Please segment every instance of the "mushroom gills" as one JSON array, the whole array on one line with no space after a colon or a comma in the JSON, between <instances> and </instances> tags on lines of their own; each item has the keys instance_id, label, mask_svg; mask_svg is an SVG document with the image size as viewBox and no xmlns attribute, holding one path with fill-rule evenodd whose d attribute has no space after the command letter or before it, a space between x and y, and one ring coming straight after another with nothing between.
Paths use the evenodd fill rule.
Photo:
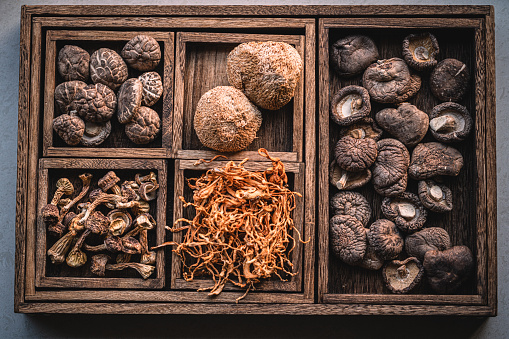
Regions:
<instances>
[{"instance_id":1,"label":"mushroom gills","mask_svg":"<svg viewBox=\"0 0 509 339\"><path fill-rule=\"evenodd\" d=\"M419 46L417 47L416 47L413 54L414 54L415 59L421 61L425 61L429 60L429 52L427 48L423 46Z\"/></svg>"},{"instance_id":2,"label":"mushroom gills","mask_svg":"<svg viewBox=\"0 0 509 339\"><path fill-rule=\"evenodd\" d=\"M462 131L465 127L465 122L462 116L456 112L452 111L445 111L437 117L430 120L430 128L436 132L449 133L455 131Z\"/></svg>"},{"instance_id":3,"label":"mushroom gills","mask_svg":"<svg viewBox=\"0 0 509 339\"><path fill-rule=\"evenodd\" d=\"M350 94L341 99L337 107L337 111L343 118L348 117L355 114L359 111L362 106L362 98L360 95L354 94Z\"/></svg>"},{"instance_id":4,"label":"mushroom gills","mask_svg":"<svg viewBox=\"0 0 509 339\"><path fill-rule=\"evenodd\" d=\"M436 51L432 41L429 36L423 36L423 37L411 39L410 44L409 42L409 47L412 53L414 60L421 62L425 62L430 60L430 56L434 54Z\"/></svg>"}]
</instances>

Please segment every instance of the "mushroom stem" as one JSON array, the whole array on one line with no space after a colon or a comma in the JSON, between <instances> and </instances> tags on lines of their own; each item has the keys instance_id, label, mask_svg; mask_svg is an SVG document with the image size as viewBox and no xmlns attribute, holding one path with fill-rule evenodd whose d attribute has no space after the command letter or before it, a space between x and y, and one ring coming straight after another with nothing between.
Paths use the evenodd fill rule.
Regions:
<instances>
[{"instance_id":1,"label":"mushroom stem","mask_svg":"<svg viewBox=\"0 0 509 339\"><path fill-rule=\"evenodd\" d=\"M100 204L105 203L111 203L117 205L121 203L122 197L114 194L109 194L103 193L98 196L90 205L87 210L85 214L79 221L79 223L83 225L90 215ZM123 208L124 207L120 207L116 206L119 208Z\"/></svg>"},{"instance_id":2,"label":"mushroom stem","mask_svg":"<svg viewBox=\"0 0 509 339\"><path fill-rule=\"evenodd\" d=\"M402 203L398 204L398 210L400 215L407 220L410 220L414 218L416 214L416 210L414 206L412 204L408 203Z\"/></svg>"},{"instance_id":3,"label":"mushroom stem","mask_svg":"<svg viewBox=\"0 0 509 339\"><path fill-rule=\"evenodd\" d=\"M50 203L52 205L58 205L58 203L61 197L63 196L65 188L61 187L59 187L56 191L53 198Z\"/></svg>"},{"instance_id":4,"label":"mushroom stem","mask_svg":"<svg viewBox=\"0 0 509 339\"><path fill-rule=\"evenodd\" d=\"M154 272L155 268L154 266L142 264L140 263L118 263L116 264L107 264L106 266L106 270L123 270L127 268L132 268L138 271L138 273L143 277L141 278L145 279L149 278L152 273Z\"/></svg>"},{"instance_id":5,"label":"mushroom stem","mask_svg":"<svg viewBox=\"0 0 509 339\"><path fill-rule=\"evenodd\" d=\"M365 130L361 128L358 128L351 130L350 133L351 136L357 139L361 139L365 138L366 134Z\"/></svg>"},{"instance_id":6,"label":"mushroom stem","mask_svg":"<svg viewBox=\"0 0 509 339\"><path fill-rule=\"evenodd\" d=\"M65 256L71 245L76 235L76 232L70 231L59 239L55 243L47 252L47 254L53 264L62 264L65 260Z\"/></svg>"},{"instance_id":7,"label":"mushroom stem","mask_svg":"<svg viewBox=\"0 0 509 339\"><path fill-rule=\"evenodd\" d=\"M346 185L348 178L348 173L346 170L342 175L339 181L339 185L342 187L339 189L343 189Z\"/></svg>"},{"instance_id":8,"label":"mushroom stem","mask_svg":"<svg viewBox=\"0 0 509 339\"><path fill-rule=\"evenodd\" d=\"M401 266L397 268L397 270L398 278L403 279L407 277L409 272L408 271L406 265L401 265Z\"/></svg>"},{"instance_id":9,"label":"mushroom stem","mask_svg":"<svg viewBox=\"0 0 509 339\"><path fill-rule=\"evenodd\" d=\"M456 121L453 116L448 115L444 115L432 119L430 122L430 128L437 132L446 132L453 131L456 127Z\"/></svg>"},{"instance_id":10,"label":"mushroom stem","mask_svg":"<svg viewBox=\"0 0 509 339\"><path fill-rule=\"evenodd\" d=\"M88 173L84 173L84 174L79 175L79 177L82 181L83 186L78 196L74 198L71 202L64 206L61 210L61 215L62 219L69 210L80 200L86 195L90 187L91 180L92 178L92 174Z\"/></svg>"},{"instance_id":11,"label":"mushroom stem","mask_svg":"<svg viewBox=\"0 0 509 339\"><path fill-rule=\"evenodd\" d=\"M443 196L443 193L441 188L437 185L433 185L433 186L429 188L429 193L432 198L436 201L438 201L442 200Z\"/></svg>"}]
</instances>

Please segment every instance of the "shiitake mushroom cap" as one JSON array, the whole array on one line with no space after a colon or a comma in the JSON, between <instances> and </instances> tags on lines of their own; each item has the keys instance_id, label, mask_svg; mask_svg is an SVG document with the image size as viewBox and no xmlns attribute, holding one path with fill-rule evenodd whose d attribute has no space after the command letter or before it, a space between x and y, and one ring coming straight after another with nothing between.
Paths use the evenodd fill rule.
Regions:
<instances>
[{"instance_id":1,"label":"shiitake mushroom cap","mask_svg":"<svg viewBox=\"0 0 509 339\"><path fill-rule=\"evenodd\" d=\"M452 101L456 102L461 100L467 89L470 78L470 74L466 64L456 59L449 58L441 61L433 70L430 77L430 87L433 94L436 97L441 101Z\"/></svg>"},{"instance_id":2,"label":"shiitake mushroom cap","mask_svg":"<svg viewBox=\"0 0 509 339\"><path fill-rule=\"evenodd\" d=\"M377 60L379 56L378 50L373 40L367 36L359 35L351 35L338 40L331 45L331 50L330 54L331 64L340 76L349 77L363 72L369 65Z\"/></svg>"},{"instance_id":3,"label":"shiitake mushroom cap","mask_svg":"<svg viewBox=\"0 0 509 339\"><path fill-rule=\"evenodd\" d=\"M456 142L463 141L468 135L472 129L473 121L466 107L463 106L454 102L445 102L434 107L430 114L430 130L434 138L441 142Z\"/></svg>"},{"instance_id":4,"label":"shiitake mushroom cap","mask_svg":"<svg viewBox=\"0 0 509 339\"><path fill-rule=\"evenodd\" d=\"M428 32L408 35L403 41L403 55L404 59L409 66L418 71L428 70L434 67L437 63L437 58L439 51L439 47L438 42L435 36Z\"/></svg>"},{"instance_id":5,"label":"shiitake mushroom cap","mask_svg":"<svg viewBox=\"0 0 509 339\"><path fill-rule=\"evenodd\" d=\"M367 90L360 86L352 85L341 88L333 97L330 104L330 116L333 121L342 126L348 126L368 116L371 110L371 106L369 94Z\"/></svg>"}]
</instances>

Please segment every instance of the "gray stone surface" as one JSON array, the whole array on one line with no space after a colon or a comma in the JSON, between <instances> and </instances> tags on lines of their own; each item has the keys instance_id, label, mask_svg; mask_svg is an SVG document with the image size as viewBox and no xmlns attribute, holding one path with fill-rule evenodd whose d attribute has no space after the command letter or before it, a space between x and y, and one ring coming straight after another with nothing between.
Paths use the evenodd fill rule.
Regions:
<instances>
[{"instance_id":1,"label":"gray stone surface","mask_svg":"<svg viewBox=\"0 0 509 339\"><path fill-rule=\"evenodd\" d=\"M509 82L506 62L509 58L508 29L508 0L483 1L459 0L425 1L419 0L394 1L390 0L326 1L312 0L294 1L271 0L231 1L227 0L191 1L113 1L109 0L33 1L24 1L25 4L178 4L182 5L199 4L346 4L494 4L496 16L497 114L498 236L498 318L455 318L433 317L429 318L407 317L360 317L220 316L112 316L26 315L13 313L14 269L14 241L18 82L19 72L19 48L20 2L12 0L0 0L0 181L2 185L0 191L0 309L0 338L93 337L113 338L146 337L167 337L196 338L203 337L226 338L251 337L293 338L306 337L365 337L466 338L509 338L509 227L509 172L508 167L509 147L509 115L505 112L509 106L508 87Z\"/></svg>"}]
</instances>

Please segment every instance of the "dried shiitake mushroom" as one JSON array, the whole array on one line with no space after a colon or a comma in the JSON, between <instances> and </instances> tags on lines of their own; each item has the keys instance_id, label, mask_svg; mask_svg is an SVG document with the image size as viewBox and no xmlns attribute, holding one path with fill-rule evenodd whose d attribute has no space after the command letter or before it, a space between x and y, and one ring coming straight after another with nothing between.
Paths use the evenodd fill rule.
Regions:
<instances>
[{"instance_id":1,"label":"dried shiitake mushroom","mask_svg":"<svg viewBox=\"0 0 509 339\"><path fill-rule=\"evenodd\" d=\"M330 53L331 57L331 62L335 70L342 76L349 77L363 72L369 65L377 60L379 56L377 48L373 40L366 36L358 35L351 35L338 40L332 44Z\"/></svg>"},{"instance_id":2,"label":"dried shiitake mushroom","mask_svg":"<svg viewBox=\"0 0 509 339\"><path fill-rule=\"evenodd\" d=\"M61 113L68 113L74 109L71 104L74 100L76 93L88 85L85 82L76 80L74 81L67 81L60 84L56 87L54 93L55 101Z\"/></svg>"},{"instance_id":3,"label":"dried shiitake mushroom","mask_svg":"<svg viewBox=\"0 0 509 339\"><path fill-rule=\"evenodd\" d=\"M390 58L392 59L379 60L375 63L371 64L366 70L363 75L363 86L367 89L372 100L383 103L398 103L403 102L415 95L420 88L421 84L421 78L417 75L411 73L403 59L397 58Z\"/></svg>"},{"instance_id":4,"label":"dried shiitake mushroom","mask_svg":"<svg viewBox=\"0 0 509 339\"><path fill-rule=\"evenodd\" d=\"M362 261L365 254L367 244L366 239L366 230L360 221L353 217L348 215L336 215L330 219L330 245L333 253L344 262L350 265L354 265Z\"/></svg>"},{"instance_id":5,"label":"dried shiitake mushroom","mask_svg":"<svg viewBox=\"0 0 509 339\"><path fill-rule=\"evenodd\" d=\"M78 117L75 111L71 111L70 114L63 114L53 119L53 128L58 135L69 145L73 146L79 144L83 136L85 129L85 124L82 119Z\"/></svg>"},{"instance_id":6,"label":"dried shiitake mushroom","mask_svg":"<svg viewBox=\"0 0 509 339\"><path fill-rule=\"evenodd\" d=\"M361 187L368 183L371 179L372 174L368 168L363 171L357 172L350 172L343 169L337 165L334 159L329 168L329 173L330 183L336 187L340 190L350 190L356 188Z\"/></svg>"},{"instance_id":7,"label":"dried shiitake mushroom","mask_svg":"<svg viewBox=\"0 0 509 339\"><path fill-rule=\"evenodd\" d=\"M110 120L114 113L117 106L117 98L112 89L100 83L88 85L77 92L71 105L76 110L80 117L87 121L94 122L104 122Z\"/></svg>"},{"instance_id":8,"label":"dried shiitake mushroom","mask_svg":"<svg viewBox=\"0 0 509 339\"><path fill-rule=\"evenodd\" d=\"M421 201L424 206L430 210L434 212L442 213L447 212L452 210L453 206L452 192L451 189L444 185L436 182L430 179L426 180L419 181L418 186L418 194Z\"/></svg>"},{"instance_id":9,"label":"dried shiitake mushroom","mask_svg":"<svg viewBox=\"0 0 509 339\"><path fill-rule=\"evenodd\" d=\"M127 66L121 56L116 52L107 48L100 48L93 53L91 57L90 68L90 75L93 82L97 84L98 83L105 85L114 90L118 88L128 77L128 71Z\"/></svg>"},{"instance_id":10,"label":"dried shiitake mushroom","mask_svg":"<svg viewBox=\"0 0 509 339\"><path fill-rule=\"evenodd\" d=\"M111 123L110 121L94 123L94 122L85 121L85 130L82 138L80 142L83 146L90 147L94 147L99 145L107 139L111 132Z\"/></svg>"},{"instance_id":11,"label":"dried shiitake mushroom","mask_svg":"<svg viewBox=\"0 0 509 339\"><path fill-rule=\"evenodd\" d=\"M293 98L301 73L303 66L302 60L296 49L287 43L270 41L266 42L253 42L243 43L239 45L230 52L227 58L227 75L229 83L236 88L243 91L248 98L256 105L262 108L270 110L276 110L284 106Z\"/></svg>"},{"instance_id":12,"label":"dried shiitake mushroom","mask_svg":"<svg viewBox=\"0 0 509 339\"><path fill-rule=\"evenodd\" d=\"M58 56L57 67L60 74L65 81L78 80L83 81L87 81L89 74L89 70L90 56L88 52L81 48L77 46L73 45L65 45L60 51Z\"/></svg>"},{"instance_id":13,"label":"dried shiitake mushroom","mask_svg":"<svg viewBox=\"0 0 509 339\"><path fill-rule=\"evenodd\" d=\"M433 94L436 97L441 101L458 101L462 98L466 91L470 77L470 74L466 65L462 61L450 58L441 61L433 70L430 77L430 87Z\"/></svg>"},{"instance_id":14,"label":"dried shiitake mushroom","mask_svg":"<svg viewBox=\"0 0 509 339\"><path fill-rule=\"evenodd\" d=\"M146 144L154 140L160 131L161 126L160 119L158 113L149 107L141 106L133 120L125 125L125 131L129 139L133 142L137 144Z\"/></svg>"},{"instance_id":15,"label":"dried shiitake mushroom","mask_svg":"<svg viewBox=\"0 0 509 339\"><path fill-rule=\"evenodd\" d=\"M262 115L255 105L253 105L241 91L231 86L220 86L212 89L205 93L198 102L194 118L194 128L197 135L202 144L212 149L222 152L236 152L245 149L253 141L262 122Z\"/></svg>"},{"instance_id":16,"label":"dried shiitake mushroom","mask_svg":"<svg viewBox=\"0 0 509 339\"><path fill-rule=\"evenodd\" d=\"M152 106L158 101L161 96L163 92L163 86L161 76L156 72L146 72L138 77L142 84L142 104L146 106Z\"/></svg>"},{"instance_id":17,"label":"dried shiitake mushroom","mask_svg":"<svg viewBox=\"0 0 509 339\"><path fill-rule=\"evenodd\" d=\"M335 94L331 101L330 108L330 116L333 121L342 126L347 126L368 116L371 110L370 98L368 91L364 88L359 86L351 85L352 86L343 87L339 92Z\"/></svg>"},{"instance_id":18,"label":"dried shiitake mushroom","mask_svg":"<svg viewBox=\"0 0 509 339\"><path fill-rule=\"evenodd\" d=\"M161 50L159 44L153 37L146 35L137 35L126 44L121 52L122 56L130 67L140 71L152 71L159 64L161 57Z\"/></svg>"},{"instance_id":19,"label":"dried shiitake mushroom","mask_svg":"<svg viewBox=\"0 0 509 339\"><path fill-rule=\"evenodd\" d=\"M403 237L396 226L392 221L384 219L379 219L372 223L367 234L368 244L372 247L379 258L385 260L390 260L395 258L400 254L403 249L404 243Z\"/></svg>"},{"instance_id":20,"label":"dried shiitake mushroom","mask_svg":"<svg viewBox=\"0 0 509 339\"><path fill-rule=\"evenodd\" d=\"M378 125L408 147L413 147L422 140L427 132L429 124L429 118L427 114L411 104L407 103L403 103L399 105L397 109L391 108L384 109L378 112L375 117Z\"/></svg>"},{"instance_id":21,"label":"dried shiitake mushroom","mask_svg":"<svg viewBox=\"0 0 509 339\"><path fill-rule=\"evenodd\" d=\"M443 251L451 247L451 244L449 234L443 228L435 227L429 227L424 229L413 234L409 235L405 238L405 247L406 253L410 256L415 257L422 261L427 251L434 250Z\"/></svg>"},{"instance_id":22,"label":"dried shiitake mushroom","mask_svg":"<svg viewBox=\"0 0 509 339\"><path fill-rule=\"evenodd\" d=\"M380 139L382 134L382 130L375 122L372 118L367 117L355 122L348 126L344 127L340 130L340 137L349 136L360 139L366 138L370 138L376 141Z\"/></svg>"},{"instance_id":23,"label":"dried shiitake mushroom","mask_svg":"<svg viewBox=\"0 0 509 339\"><path fill-rule=\"evenodd\" d=\"M408 65L416 70L421 71L428 70L434 67L437 63L436 57L438 56L439 50L439 46L437 40L433 34L427 32L425 33L408 35L403 41L403 57Z\"/></svg>"},{"instance_id":24,"label":"dried shiitake mushroom","mask_svg":"<svg viewBox=\"0 0 509 339\"><path fill-rule=\"evenodd\" d=\"M141 82L138 78L130 78L122 84L119 90L118 95L118 103L117 116L118 120L121 124L125 124L133 120L135 116L136 116L141 105L143 92L143 86Z\"/></svg>"},{"instance_id":25,"label":"dried shiitake mushroom","mask_svg":"<svg viewBox=\"0 0 509 339\"><path fill-rule=\"evenodd\" d=\"M395 139L388 138L377 141L378 155L373 165L372 170L373 174L372 181L376 192L381 195L388 196L395 196L405 191L407 186L408 176L407 171L410 160L410 156L405 146L399 141Z\"/></svg>"},{"instance_id":26,"label":"dried shiitake mushroom","mask_svg":"<svg viewBox=\"0 0 509 339\"><path fill-rule=\"evenodd\" d=\"M371 208L366 198L361 194L356 192L348 191L343 191L335 194L330 200L330 204L333 214L349 215L354 217L361 222L363 226L366 226L371 216Z\"/></svg>"},{"instance_id":27,"label":"dried shiitake mushroom","mask_svg":"<svg viewBox=\"0 0 509 339\"><path fill-rule=\"evenodd\" d=\"M413 257L410 257L402 261L394 260L386 264L383 269L383 278L388 289L395 293L401 294L409 292L420 283L424 273L424 268L417 258Z\"/></svg>"},{"instance_id":28,"label":"dried shiitake mushroom","mask_svg":"<svg viewBox=\"0 0 509 339\"><path fill-rule=\"evenodd\" d=\"M360 267L370 270L378 270L383 266L384 262L384 260L379 257L376 253L373 247L368 242L365 255L364 256L362 260L358 265ZM369 233L369 230L366 232Z\"/></svg>"},{"instance_id":29,"label":"dried shiitake mushroom","mask_svg":"<svg viewBox=\"0 0 509 339\"><path fill-rule=\"evenodd\" d=\"M411 163L408 169L408 173L411 178L417 180L421 180L443 175L450 176L457 176L459 173L463 165L463 158L460 152L454 148L437 142L426 143L418 144L412 152Z\"/></svg>"},{"instance_id":30,"label":"dried shiitake mushroom","mask_svg":"<svg viewBox=\"0 0 509 339\"><path fill-rule=\"evenodd\" d=\"M427 212L416 194L405 192L395 197L387 197L383 199L381 207L382 212L386 218L394 222L400 230L406 233L412 233L423 228L427 217Z\"/></svg>"},{"instance_id":31,"label":"dried shiitake mushroom","mask_svg":"<svg viewBox=\"0 0 509 339\"><path fill-rule=\"evenodd\" d=\"M438 141L445 142L455 142L464 140L468 135L472 129L473 121L466 107L453 102L447 102L435 106L430 114L430 129L432 134Z\"/></svg>"},{"instance_id":32,"label":"dried shiitake mushroom","mask_svg":"<svg viewBox=\"0 0 509 339\"><path fill-rule=\"evenodd\" d=\"M345 136L337 142L334 149L336 162L341 168L351 172L356 172L363 171L370 167L376 159L378 154L376 141L370 138L360 139L353 138L349 136Z\"/></svg>"}]
</instances>

